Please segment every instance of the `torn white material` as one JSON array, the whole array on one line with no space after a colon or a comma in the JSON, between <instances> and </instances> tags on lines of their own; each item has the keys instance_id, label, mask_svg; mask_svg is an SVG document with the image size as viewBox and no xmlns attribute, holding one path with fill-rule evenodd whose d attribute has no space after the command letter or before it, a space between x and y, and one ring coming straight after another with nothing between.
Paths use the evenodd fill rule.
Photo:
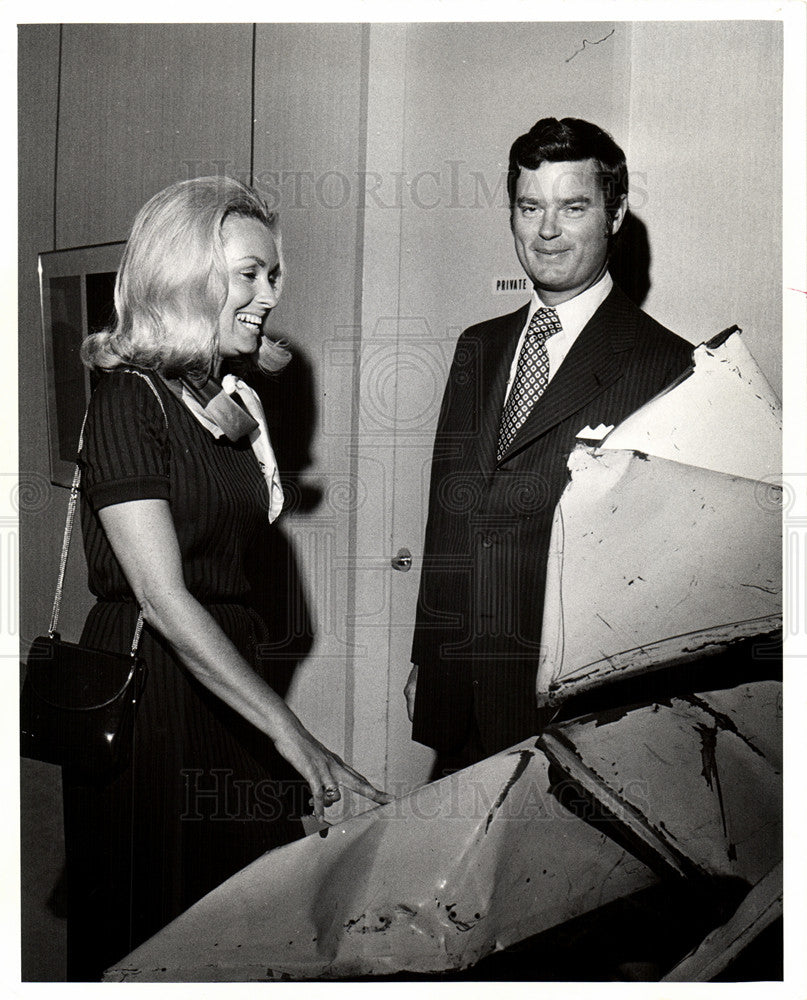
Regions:
<instances>
[{"instance_id":1,"label":"torn white material","mask_svg":"<svg viewBox=\"0 0 807 1000\"><path fill-rule=\"evenodd\" d=\"M781 413L778 401L736 332L718 344L719 338L694 350L694 371L618 425L596 449L579 445L568 459L571 479L555 510L548 562L541 653L536 684L539 704L557 703L569 695L609 679L716 652L743 638L771 634L781 626L781 524L780 451Z\"/></svg>"},{"instance_id":2,"label":"torn white material","mask_svg":"<svg viewBox=\"0 0 807 1000\"><path fill-rule=\"evenodd\" d=\"M781 856L781 684L765 681L603 712L552 727L536 744L531 740L376 810L264 856L214 891L108 972L106 981L149 982L248 982L283 978L327 978L462 969L488 954L653 884L662 872L729 877L757 883ZM574 784L562 781L572 813L550 792L549 761ZM613 819L598 828L590 823L586 795L604 805ZM633 856L599 830L612 829L635 845Z\"/></svg>"},{"instance_id":3,"label":"torn white material","mask_svg":"<svg viewBox=\"0 0 807 1000\"><path fill-rule=\"evenodd\" d=\"M685 875L705 873L711 876L740 878L753 886L782 857L782 684L768 679L716 691L671 695L641 706L608 710L550 728L540 741L550 757L594 798L605 805L645 848L635 851L651 864Z\"/></svg>"},{"instance_id":4,"label":"torn white material","mask_svg":"<svg viewBox=\"0 0 807 1000\"><path fill-rule=\"evenodd\" d=\"M325 839L316 834L267 854L219 887L106 974L107 981L255 981L287 976L304 978L393 973L402 970L429 972L467 967L487 954L656 882L651 870L611 840L563 807L549 791L548 762L531 740L461 772L330 829Z\"/></svg>"},{"instance_id":5,"label":"torn white material","mask_svg":"<svg viewBox=\"0 0 807 1000\"><path fill-rule=\"evenodd\" d=\"M762 505L759 485L749 480L627 452L598 452L579 448L570 459L572 479L556 509L548 561L542 648L537 680L539 701L559 700L585 684L639 671L670 661L695 658L735 640L770 632L781 624L781 585L780 516L776 507Z\"/></svg>"},{"instance_id":6,"label":"torn white material","mask_svg":"<svg viewBox=\"0 0 807 1000\"><path fill-rule=\"evenodd\" d=\"M738 331L718 345L719 338L698 346L693 353L694 369L671 388L641 407L617 426L601 445L603 449L633 451L750 479L767 481L781 474L781 446L782 418L780 402L745 345Z\"/></svg>"}]
</instances>

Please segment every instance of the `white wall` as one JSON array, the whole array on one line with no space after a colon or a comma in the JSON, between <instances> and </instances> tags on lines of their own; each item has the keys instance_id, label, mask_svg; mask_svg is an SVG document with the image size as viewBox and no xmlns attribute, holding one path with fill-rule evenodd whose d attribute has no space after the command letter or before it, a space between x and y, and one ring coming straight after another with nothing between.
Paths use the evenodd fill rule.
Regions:
<instances>
[{"instance_id":1,"label":"white wall","mask_svg":"<svg viewBox=\"0 0 807 1000\"><path fill-rule=\"evenodd\" d=\"M630 168L637 176L635 212L647 225L652 253L651 288L644 307L660 321L696 344L735 323L743 329L747 344L777 392L781 393L782 292L781 287L782 25L773 21L638 23L631 27L631 73L629 126L625 147Z\"/></svg>"}]
</instances>

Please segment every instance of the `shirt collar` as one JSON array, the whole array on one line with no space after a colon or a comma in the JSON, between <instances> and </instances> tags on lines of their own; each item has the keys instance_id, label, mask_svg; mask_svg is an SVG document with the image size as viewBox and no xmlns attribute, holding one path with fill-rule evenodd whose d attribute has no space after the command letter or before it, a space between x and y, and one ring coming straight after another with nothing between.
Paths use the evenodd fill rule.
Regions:
<instances>
[{"instance_id":1,"label":"shirt collar","mask_svg":"<svg viewBox=\"0 0 807 1000\"><path fill-rule=\"evenodd\" d=\"M568 339L570 343L577 337L613 288L613 281L607 269L596 283L578 295L554 307L558 315L562 328L562 333L555 335ZM546 305L540 299L537 292L533 288L527 321L528 325L535 312Z\"/></svg>"}]
</instances>

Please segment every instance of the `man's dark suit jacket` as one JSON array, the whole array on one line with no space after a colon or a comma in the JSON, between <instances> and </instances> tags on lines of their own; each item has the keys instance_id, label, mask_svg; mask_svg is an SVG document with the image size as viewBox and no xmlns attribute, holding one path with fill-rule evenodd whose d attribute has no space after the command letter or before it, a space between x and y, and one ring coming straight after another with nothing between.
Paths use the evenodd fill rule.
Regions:
<instances>
[{"instance_id":1,"label":"man's dark suit jacket","mask_svg":"<svg viewBox=\"0 0 807 1000\"><path fill-rule=\"evenodd\" d=\"M462 744L475 717L486 753L495 753L540 731L541 718L536 707L535 684L542 620L547 555L554 509L568 480L567 459L583 426L615 425L669 384L690 364L692 347L636 307L616 285L585 327L501 461L496 460L498 430L509 371L528 308L470 327L459 338L438 421L432 466L429 510L412 658L419 667L412 738L447 753Z\"/></svg>"}]
</instances>

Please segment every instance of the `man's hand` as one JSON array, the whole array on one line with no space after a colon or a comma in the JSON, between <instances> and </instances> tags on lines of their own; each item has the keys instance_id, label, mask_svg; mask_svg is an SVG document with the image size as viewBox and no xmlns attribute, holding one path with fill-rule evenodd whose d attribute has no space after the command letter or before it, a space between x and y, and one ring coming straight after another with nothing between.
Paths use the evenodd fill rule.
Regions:
<instances>
[{"instance_id":1,"label":"man's hand","mask_svg":"<svg viewBox=\"0 0 807 1000\"><path fill-rule=\"evenodd\" d=\"M408 719L413 722L415 700L418 672L418 665L414 664L411 670L407 681L404 688L404 695L406 700Z\"/></svg>"}]
</instances>

